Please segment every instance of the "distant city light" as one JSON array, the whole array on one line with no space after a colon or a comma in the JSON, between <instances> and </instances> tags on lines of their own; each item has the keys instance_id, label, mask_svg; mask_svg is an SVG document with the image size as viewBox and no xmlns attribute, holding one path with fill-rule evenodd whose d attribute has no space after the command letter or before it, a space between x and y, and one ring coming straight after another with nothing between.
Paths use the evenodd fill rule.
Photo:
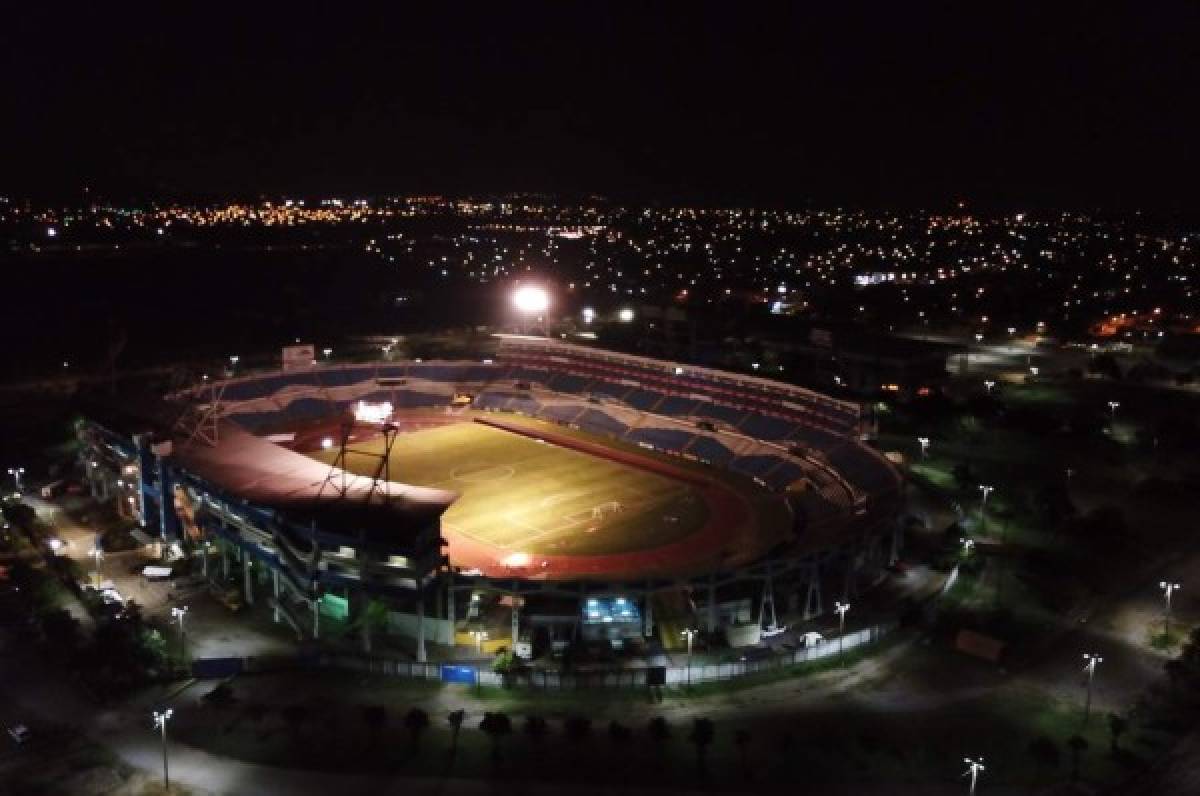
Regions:
<instances>
[{"instance_id":1,"label":"distant city light","mask_svg":"<svg viewBox=\"0 0 1200 796\"><path fill-rule=\"evenodd\" d=\"M621 308L618 313L618 318L621 322L626 323L633 322L635 315L633 308Z\"/></svg>"}]
</instances>

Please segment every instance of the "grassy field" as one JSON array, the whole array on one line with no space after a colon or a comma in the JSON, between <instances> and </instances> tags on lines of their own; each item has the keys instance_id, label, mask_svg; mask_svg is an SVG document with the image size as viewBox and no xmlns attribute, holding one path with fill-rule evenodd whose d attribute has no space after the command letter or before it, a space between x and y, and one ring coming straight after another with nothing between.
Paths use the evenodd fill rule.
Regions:
<instances>
[{"instance_id":1,"label":"grassy field","mask_svg":"<svg viewBox=\"0 0 1200 796\"><path fill-rule=\"evenodd\" d=\"M553 555L608 554L649 549L684 538L701 527L709 515L704 499L687 484L650 472L476 423L460 423L398 435L389 461L392 480L452 490L462 495L444 516L444 525L464 535L513 553ZM368 454L348 454L347 467L354 473L369 474L379 461ZM353 443L356 449L382 453L383 439ZM334 450L311 454L322 461L333 462Z\"/></svg>"}]
</instances>

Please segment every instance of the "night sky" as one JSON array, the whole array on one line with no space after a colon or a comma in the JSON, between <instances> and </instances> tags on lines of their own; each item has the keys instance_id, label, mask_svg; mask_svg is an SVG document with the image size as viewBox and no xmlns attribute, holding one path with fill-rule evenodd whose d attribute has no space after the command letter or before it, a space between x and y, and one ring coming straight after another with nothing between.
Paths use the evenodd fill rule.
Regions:
<instances>
[{"instance_id":1,"label":"night sky","mask_svg":"<svg viewBox=\"0 0 1200 796\"><path fill-rule=\"evenodd\" d=\"M182 198L270 194L545 191L632 199L910 206L965 200L977 204L1200 211L1197 90L1200 86L1200 14L1194 4L1130 4L1114 11L1096 4L1032 4L1020 12L998 3L990 15L968 2L921 6L881 2L834 14L807 3L760 7L561 2L546 4L429 4L441 11L364 12L358 4L284 5L269 11L242 4L188 4L197 11L130 11L110 2L4 13L0 192L71 198L87 184L100 196Z\"/></svg>"}]
</instances>

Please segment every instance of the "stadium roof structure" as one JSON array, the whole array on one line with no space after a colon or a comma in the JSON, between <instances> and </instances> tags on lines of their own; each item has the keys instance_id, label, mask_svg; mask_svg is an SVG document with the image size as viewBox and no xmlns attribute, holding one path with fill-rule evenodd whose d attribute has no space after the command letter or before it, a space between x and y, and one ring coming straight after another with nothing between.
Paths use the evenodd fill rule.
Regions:
<instances>
[{"instance_id":1,"label":"stadium roof structure","mask_svg":"<svg viewBox=\"0 0 1200 796\"><path fill-rule=\"evenodd\" d=\"M233 422L219 419L218 441L213 446L199 442L185 445L173 430L173 419L179 410L163 400L89 406L88 416L114 431L130 434L148 433L160 440L171 439L174 444L170 456L181 469L231 496L278 512L292 522L302 524L314 523L326 530L344 533L364 532L373 541L393 540L424 527L444 513L459 495L452 491L373 479L339 471L335 473L336 487L330 482L331 466L253 435Z\"/></svg>"}]
</instances>

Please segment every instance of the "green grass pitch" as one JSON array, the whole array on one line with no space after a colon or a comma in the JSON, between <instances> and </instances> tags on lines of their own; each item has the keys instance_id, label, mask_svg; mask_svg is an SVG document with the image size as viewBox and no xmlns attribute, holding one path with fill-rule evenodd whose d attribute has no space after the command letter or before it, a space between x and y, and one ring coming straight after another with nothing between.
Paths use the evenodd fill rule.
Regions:
<instances>
[{"instance_id":1,"label":"green grass pitch","mask_svg":"<svg viewBox=\"0 0 1200 796\"><path fill-rule=\"evenodd\" d=\"M461 496L443 517L444 526L505 551L546 555L601 555L649 549L681 539L701 528L709 515L704 499L689 485L651 472L484 425L466 422L401 434L396 438L389 467L391 480L455 491ZM346 467L353 473L370 474L379 459L349 452ZM382 453L383 439L351 443L352 448ZM324 462L333 462L336 450L310 454Z\"/></svg>"}]
</instances>

